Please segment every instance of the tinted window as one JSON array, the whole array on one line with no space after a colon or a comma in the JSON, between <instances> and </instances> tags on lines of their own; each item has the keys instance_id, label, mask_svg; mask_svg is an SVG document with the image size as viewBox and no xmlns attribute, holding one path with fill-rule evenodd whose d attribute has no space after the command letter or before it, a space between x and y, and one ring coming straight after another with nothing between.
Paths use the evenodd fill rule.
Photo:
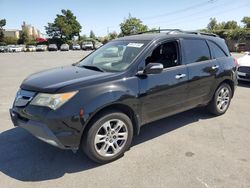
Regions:
<instances>
[{"instance_id":1,"label":"tinted window","mask_svg":"<svg viewBox=\"0 0 250 188\"><path fill-rule=\"evenodd\" d=\"M217 58L226 57L226 55L219 46L214 43L210 41L208 41L208 43L212 53L212 58Z\"/></svg>"},{"instance_id":2,"label":"tinted window","mask_svg":"<svg viewBox=\"0 0 250 188\"><path fill-rule=\"evenodd\" d=\"M211 59L210 58L210 54L208 46L205 40L189 39L185 39L184 42L184 50L186 63L191 63L203 61Z\"/></svg>"}]
</instances>

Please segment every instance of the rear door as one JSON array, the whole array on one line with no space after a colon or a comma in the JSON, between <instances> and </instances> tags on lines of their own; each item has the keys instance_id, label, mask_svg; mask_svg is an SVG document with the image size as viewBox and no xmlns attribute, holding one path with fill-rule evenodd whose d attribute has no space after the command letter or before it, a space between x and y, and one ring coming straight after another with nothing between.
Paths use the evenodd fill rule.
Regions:
<instances>
[{"instance_id":1,"label":"rear door","mask_svg":"<svg viewBox=\"0 0 250 188\"><path fill-rule=\"evenodd\" d=\"M211 89L212 90L216 80L216 76L219 72L219 65L216 59L211 59L210 51L206 40L202 39L192 39L188 38L182 40L182 44L184 55L184 61L187 66L188 73L189 77L188 90L188 102L190 106L196 106L200 104L207 103L210 98Z\"/></svg>"}]
</instances>

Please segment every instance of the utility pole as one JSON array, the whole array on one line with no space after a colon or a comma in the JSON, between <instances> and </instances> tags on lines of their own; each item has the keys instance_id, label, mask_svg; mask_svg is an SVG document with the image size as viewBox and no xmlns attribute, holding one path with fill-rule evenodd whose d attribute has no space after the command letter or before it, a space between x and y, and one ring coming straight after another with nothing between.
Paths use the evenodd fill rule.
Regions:
<instances>
[{"instance_id":1,"label":"utility pole","mask_svg":"<svg viewBox=\"0 0 250 188\"><path fill-rule=\"evenodd\" d=\"M107 27L107 36L109 36L109 27Z\"/></svg>"}]
</instances>

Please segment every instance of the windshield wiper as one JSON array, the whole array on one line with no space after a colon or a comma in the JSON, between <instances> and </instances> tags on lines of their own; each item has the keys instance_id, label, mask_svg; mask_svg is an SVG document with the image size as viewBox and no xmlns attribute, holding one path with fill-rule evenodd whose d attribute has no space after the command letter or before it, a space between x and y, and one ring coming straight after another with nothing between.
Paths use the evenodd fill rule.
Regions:
<instances>
[{"instance_id":1,"label":"windshield wiper","mask_svg":"<svg viewBox=\"0 0 250 188\"><path fill-rule=\"evenodd\" d=\"M80 67L83 67L89 69L98 71L103 72L105 72L105 70L99 67L92 65L83 65Z\"/></svg>"}]
</instances>

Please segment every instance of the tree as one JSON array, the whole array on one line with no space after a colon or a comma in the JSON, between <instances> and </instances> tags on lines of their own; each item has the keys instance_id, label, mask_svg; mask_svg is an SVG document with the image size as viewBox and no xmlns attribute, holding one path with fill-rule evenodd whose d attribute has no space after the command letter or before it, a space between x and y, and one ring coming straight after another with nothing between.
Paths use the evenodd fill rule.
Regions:
<instances>
[{"instance_id":1,"label":"tree","mask_svg":"<svg viewBox=\"0 0 250 188\"><path fill-rule=\"evenodd\" d=\"M216 18L210 18L210 22L208 23L207 28L209 30L215 30L217 27L217 22Z\"/></svg>"},{"instance_id":2,"label":"tree","mask_svg":"<svg viewBox=\"0 0 250 188\"><path fill-rule=\"evenodd\" d=\"M225 24L224 29L235 29L239 27L240 26L238 26L236 21L227 21Z\"/></svg>"},{"instance_id":3,"label":"tree","mask_svg":"<svg viewBox=\"0 0 250 188\"><path fill-rule=\"evenodd\" d=\"M73 13L69 10L63 10L65 9L61 10L62 14L57 14L55 19L53 23L48 23L48 26L45 26L46 33L51 37L54 38L58 38L62 39L71 40L76 36L80 37L79 33L81 32L81 28L82 28L80 24L77 20Z\"/></svg>"},{"instance_id":4,"label":"tree","mask_svg":"<svg viewBox=\"0 0 250 188\"><path fill-rule=\"evenodd\" d=\"M4 37L4 38L3 42L7 44L7 45L10 44L17 44L17 40L19 40L14 37Z\"/></svg>"},{"instance_id":5,"label":"tree","mask_svg":"<svg viewBox=\"0 0 250 188\"><path fill-rule=\"evenodd\" d=\"M89 38L96 39L96 37L92 29L90 32L90 34Z\"/></svg>"},{"instance_id":6,"label":"tree","mask_svg":"<svg viewBox=\"0 0 250 188\"><path fill-rule=\"evenodd\" d=\"M4 19L0 19L0 42L3 42L4 38L3 28L6 24L6 20Z\"/></svg>"},{"instance_id":7,"label":"tree","mask_svg":"<svg viewBox=\"0 0 250 188\"><path fill-rule=\"evenodd\" d=\"M28 31L27 28L24 28L21 32L20 37L18 41L19 44L24 44L28 43L30 39L28 35Z\"/></svg>"},{"instance_id":8,"label":"tree","mask_svg":"<svg viewBox=\"0 0 250 188\"><path fill-rule=\"evenodd\" d=\"M110 35L108 36L109 40L112 40L117 38L118 36L118 34L114 31L108 34Z\"/></svg>"},{"instance_id":9,"label":"tree","mask_svg":"<svg viewBox=\"0 0 250 188\"><path fill-rule=\"evenodd\" d=\"M241 21L243 24L244 22L245 28L250 28L250 17L244 17Z\"/></svg>"},{"instance_id":10,"label":"tree","mask_svg":"<svg viewBox=\"0 0 250 188\"><path fill-rule=\"evenodd\" d=\"M141 20L134 17L130 17L132 16L130 14L129 17L126 19L120 24L121 34L124 35L128 35L137 33L147 31L148 29L147 25L142 24L142 21Z\"/></svg>"}]
</instances>

